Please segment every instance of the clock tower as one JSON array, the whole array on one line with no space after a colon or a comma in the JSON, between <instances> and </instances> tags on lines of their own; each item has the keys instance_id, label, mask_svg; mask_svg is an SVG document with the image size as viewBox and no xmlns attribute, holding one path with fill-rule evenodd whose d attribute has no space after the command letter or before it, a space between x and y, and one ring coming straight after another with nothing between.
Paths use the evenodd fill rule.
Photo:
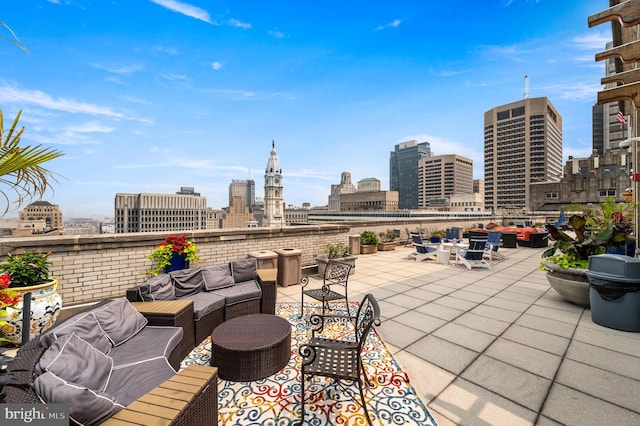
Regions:
<instances>
[{"instance_id":1,"label":"clock tower","mask_svg":"<svg viewBox=\"0 0 640 426\"><path fill-rule=\"evenodd\" d=\"M275 148L275 143L272 139L272 148L265 172L264 199L264 208L263 227L281 227L285 225L284 214L283 188L282 177L282 171Z\"/></svg>"}]
</instances>

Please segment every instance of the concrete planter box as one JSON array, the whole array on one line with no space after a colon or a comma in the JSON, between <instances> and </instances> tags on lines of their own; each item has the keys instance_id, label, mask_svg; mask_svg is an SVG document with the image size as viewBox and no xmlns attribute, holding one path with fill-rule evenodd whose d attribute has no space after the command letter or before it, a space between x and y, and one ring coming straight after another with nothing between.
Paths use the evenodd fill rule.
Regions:
<instances>
[{"instance_id":1,"label":"concrete planter box","mask_svg":"<svg viewBox=\"0 0 640 426\"><path fill-rule=\"evenodd\" d=\"M377 246L375 245L360 245L360 254L371 254L377 252Z\"/></svg>"},{"instance_id":2,"label":"concrete planter box","mask_svg":"<svg viewBox=\"0 0 640 426\"><path fill-rule=\"evenodd\" d=\"M583 307L590 307L590 294L589 296L590 284L587 275L587 269L577 269L571 268L565 269L551 262L545 262L544 267L549 270L547 273L547 279L551 287L564 298L570 302Z\"/></svg>"},{"instance_id":3,"label":"concrete planter box","mask_svg":"<svg viewBox=\"0 0 640 426\"><path fill-rule=\"evenodd\" d=\"M331 259L334 260L353 265L353 268L351 268L349 275L355 274L355 261L357 258L357 256L347 256L347 257ZM329 261L327 258L317 258L316 260L318 264L318 273L324 276L325 271L327 265Z\"/></svg>"},{"instance_id":4,"label":"concrete planter box","mask_svg":"<svg viewBox=\"0 0 640 426\"><path fill-rule=\"evenodd\" d=\"M384 242L378 243L377 248L378 251L387 251L394 250L396 246L395 240L390 242Z\"/></svg>"}]
</instances>

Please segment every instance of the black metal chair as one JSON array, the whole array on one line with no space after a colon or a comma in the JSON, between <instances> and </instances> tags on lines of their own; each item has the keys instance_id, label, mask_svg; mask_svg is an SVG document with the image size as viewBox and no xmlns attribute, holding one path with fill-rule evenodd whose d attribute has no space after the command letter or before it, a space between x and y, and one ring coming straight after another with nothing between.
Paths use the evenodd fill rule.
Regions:
<instances>
[{"instance_id":1,"label":"black metal chair","mask_svg":"<svg viewBox=\"0 0 640 426\"><path fill-rule=\"evenodd\" d=\"M324 274L322 287L311 289L307 288L309 283L308 277L303 278L301 290L302 295L301 300L301 307L300 315L302 315L304 310L304 303L305 295L319 301L322 303L322 314L325 315L325 310L329 308L329 302L340 300L345 300L347 314L349 313L348 304L348 278L353 265L335 260L330 260L327 265Z\"/></svg>"},{"instance_id":2,"label":"black metal chair","mask_svg":"<svg viewBox=\"0 0 640 426\"><path fill-rule=\"evenodd\" d=\"M301 374L301 411L300 424L304 424L305 407L305 380L314 376L320 376L335 379L326 385L321 391L333 384L340 385L341 380L357 382L362 406L364 410L369 425L372 425L364 396L363 377L369 387L373 385L366 375L362 360L363 347L372 326L380 324L380 312L378 304L373 295L367 293L361 302L355 317L316 315L312 315L310 319L312 330L312 335L308 343L300 346L299 352L302 357ZM353 321L354 325L353 339L340 340L321 336L325 325L331 321ZM351 394L356 401L355 395Z\"/></svg>"}]
</instances>

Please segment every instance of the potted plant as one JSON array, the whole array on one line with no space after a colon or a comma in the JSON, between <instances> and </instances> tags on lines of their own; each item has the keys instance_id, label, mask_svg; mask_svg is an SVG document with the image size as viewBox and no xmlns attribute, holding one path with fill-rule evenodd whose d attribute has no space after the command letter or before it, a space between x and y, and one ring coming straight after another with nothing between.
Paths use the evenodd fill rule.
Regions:
<instances>
[{"instance_id":1,"label":"potted plant","mask_svg":"<svg viewBox=\"0 0 640 426\"><path fill-rule=\"evenodd\" d=\"M379 241L378 235L375 232L368 230L361 232L360 251L361 254L369 254L377 252L377 245Z\"/></svg>"},{"instance_id":2,"label":"potted plant","mask_svg":"<svg viewBox=\"0 0 640 426\"><path fill-rule=\"evenodd\" d=\"M442 229L438 229L431 232L430 242L433 243L439 244L440 243L442 239L446 237L446 230Z\"/></svg>"},{"instance_id":3,"label":"potted plant","mask_svg":"<svg viewBox=\"0 0 640 426\"><path fill-rule=\"evenodd\" d=\"M475 228L472 226L468 226L463 229L463 238L469 239L468 238L470 237L471 231Z\"/></svg>"},{"instance_id":4,"label":"potted plant","mask_svg":"<svg viewBox=\"0 0 640 426\"><path fill-rule=\"evenodd\" d=\"M200 259L197 255L197 249L195 243L188 241L186 235L177 236L170 235L155 249L146 257L150 260L154 262L153 267L145 273L156 276L161 272L167 273L176 270L188 268L191 261L199 261Z\"/></svg>"},{"instance_id":5,"label":"potted plant","mask_svg":"<svg viewBox=\"0 0 640 426\"><path fill-rule=\"evenodd\" d=\"M329 260L335 260L354 265L354 268L351 268L350 273L352 275L355 271L355 264L356 256L351 255L351 245L339 243L334 244L328 243L325 247L325 254L316 258L318 265L318 273L324 275L325 270Z\"/></svg>"},{"instance_id":6,"label":"potted plant","mask_svg":"<svg viewBox=\"0 0 640 426\"><path fill-rule=\"evenodd\" d=\"M394 250L396 246L395 239L396 239L396 235L394 231L388 228L387 230L379 233L379 237L380 241L377 246L378 251L387 251Z\"/></svg>"},{"instance_id":7,"label":"potted plant","mask_svg":"<svg viewBox=\"0 0 640 426\"><path fill-rule=\"evenodd\" d=\"M32 297L30 312L30 337L34 337L45 331L53 325L60 311L62 302L61 296L56 291L58 284L57 279L49 274L49 268L51 264L48 257L51 253L37 253L33 251L26 251L20 254L7 253L5 263L0 264L0 282L10 291L9 295L0 295L5 301L3 322L0 326L4 339L18 345L22 342L22 320L23 316L22 303L22 296L29 291Z\"/></svg>"},{"instance_id":8,"label":"potted plant","mask_svg":"<svg viewBox=\"0 0 640 426\"><path fill-rule=\"evenodd\" d=\"M589 281L586 275L589 256L605 253L614 249L626 246L632 228L630 220L633 210L632 203L623 203L619 205L611 199L607 199L600 204L601 209L583 208L584 214L573 214L568 221L573 235L570 235L550 223L544 226L555 241L551 247L543 252L542 256L541 269L547 271L547 279L554 290L571 302L585 307L589 307Z\"/></svg>"}]
</instances>

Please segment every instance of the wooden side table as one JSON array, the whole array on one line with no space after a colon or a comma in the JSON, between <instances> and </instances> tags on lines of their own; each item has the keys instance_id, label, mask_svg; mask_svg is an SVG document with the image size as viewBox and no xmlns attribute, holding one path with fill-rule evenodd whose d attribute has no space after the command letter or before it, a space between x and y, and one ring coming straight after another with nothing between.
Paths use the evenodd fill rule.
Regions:
<instances>
[{"instance_id":1,"label":"wooden side table","mask_svg":"<svg viewBox=\"0 0 640 426\"><path fill-rule=\"evenodd\" d=\"M190 300L168 300L166 301L144 302L130 302L132 306L148 319L149 325L158 326L168 326L181 327L183 330L183 338L181 342L179 351L180 361L186 357L196 345L195 338L195 331L193 311L193 302Z\"/></svg>"}]
</instances>

